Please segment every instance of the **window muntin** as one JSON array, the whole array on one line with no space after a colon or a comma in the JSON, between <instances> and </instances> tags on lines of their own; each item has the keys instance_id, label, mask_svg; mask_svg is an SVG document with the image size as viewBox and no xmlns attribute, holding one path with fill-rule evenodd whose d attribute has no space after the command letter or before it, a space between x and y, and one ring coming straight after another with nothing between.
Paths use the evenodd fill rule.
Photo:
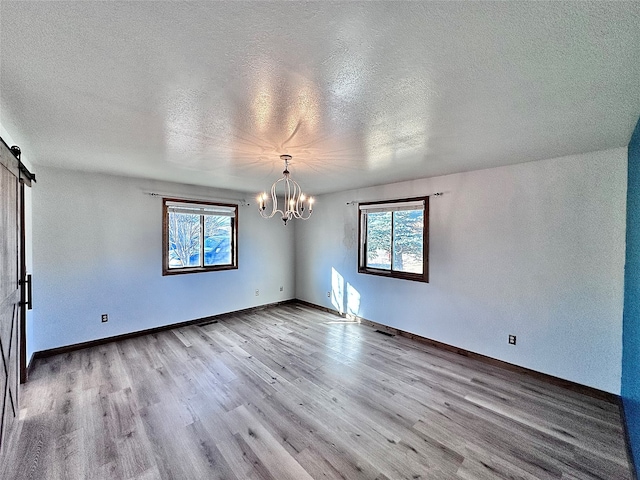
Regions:
<instances>
[{"instance_id":1,"label":"window muntin","mask_svg":"<svg viewBox=\"0 0 640 480\"><path fill-rule=\"evenodd\" d=\"M428 259L427 255L428 237L428 196L413 199L366 203L359 204L360 224L359 272L426 282L428 281Z\"/></svg>"},{"instance_id":2,"label":"window muntin","mask_svg":"<svg viewBox=\"0 0 640 480\"><path fill-rule=\"evenodd\" d=\"M237 218L238 210L237 205L203 202L198 202L174 199L163 199L163 275L232 269L237 268Z\"/></svg>"}]
</instances>

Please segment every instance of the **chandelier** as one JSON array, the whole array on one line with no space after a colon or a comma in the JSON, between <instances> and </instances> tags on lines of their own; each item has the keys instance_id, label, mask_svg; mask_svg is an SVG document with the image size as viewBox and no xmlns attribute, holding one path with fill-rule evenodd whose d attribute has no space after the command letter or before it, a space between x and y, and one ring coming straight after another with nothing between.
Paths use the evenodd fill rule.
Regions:
<instances>
[{"instance_id":1,"label":"chandelier","mask_svg":"<svg viewBox=\"0 0 640 480\"><path fill-rule=\"evenodd\" d=\"M288 164L292 157L289 155L281 155L280 158L284 161L285 167L282 178L278 179L272 186L269 195L265 192L259 195L257 198L260 215L264 218L272 218L276 213L280 213L285 226L291 218L306 220L312 215L314 199L311 197L306 197L298 183L291 178L288 168ZM278 195L283 199L284 203L283 208L278 208ZM285 191L278 191L279 184ZM269 207L270 211L266 211Z\"/></svg>"}]
</instances>

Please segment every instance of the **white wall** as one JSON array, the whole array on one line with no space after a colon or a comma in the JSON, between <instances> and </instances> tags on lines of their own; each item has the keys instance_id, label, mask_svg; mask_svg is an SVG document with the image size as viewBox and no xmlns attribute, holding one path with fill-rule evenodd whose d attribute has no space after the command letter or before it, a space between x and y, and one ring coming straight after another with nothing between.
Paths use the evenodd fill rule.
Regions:
<instances>
[{"instance_id":1,"label":"white wall","mask_svg":"<svg viewBox=\"0 0 640 480\"><path fill-rule=\"evenodd\" d=\"M296 226L296 298L331 308L347 310L367 319L518 365L618 394L620 390L626 198L626 148L381 186L318 197L313 218ZM430 198L429 284L357 274L357 205L346 206L346 202L403 198L444 191L444 196ZM341 276L343 285L336 299L327 298L327 290L340 290ZM518 345L507 345L508 334L517 334Z\"/></svg>"},{"instance_id":2,"label":"white wall","mask_svg":"<svg viewBox=\"0 0 640 480\"><path fill-rule=\"evenodd\" d=\"M319 196L312 220L283 227L279 220L262 220L253 207L240 207L240 270L161 277L161 200L144 194L146 190L205 197L242 198L241 193L34 166L38 181L33 190L33 237L34 309L27 343L31 352L218 314L296 297L320 305L348 310L362 317L512 363L618 394L620 389L626 179L626 148ZM357 274L357 207L346 202L417 196L442 191L444 196L430 198L430 284ZM340 276L343 280L342 295L332 301L325 292L338 289ZM518 335L518 346L507 345L507 334ZM109 313L109 323L99 323L101 313Z\"/></svg>"},{"instance_id":3,"label":"white wall","mask_svg":"<svg viewBox=\"0 0 640 480\"><path fill-rule=\"evenodd\" d=\"M33 190L33 286L34 306L29 351L38 351L204 317L294 298L293 228L275 219L263 220L254 207L239 206L239 270L167 276L162 277L162 199L143 193L149 191L199 198L244 198L242 193L140 179L81 172L37 166L37 186ZM110 315L108 323L100 323L102 313ZM261 295L254 296L257 288Z\"/></svg>"}]
</instances>

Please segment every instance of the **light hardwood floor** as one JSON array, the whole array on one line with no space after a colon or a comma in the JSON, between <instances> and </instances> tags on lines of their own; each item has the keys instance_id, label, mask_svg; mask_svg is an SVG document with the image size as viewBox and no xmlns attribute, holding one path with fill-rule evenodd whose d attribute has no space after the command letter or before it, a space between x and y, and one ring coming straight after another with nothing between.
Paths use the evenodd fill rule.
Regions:
<instances>
[{"instance_id":1,"label":"light hardwood floor","mask_svg":"<svg viewBox=\"0 0 640 480\"><path fill-rule=\"evenodd\" d=\"M22 394L21 419L13 441L15 446L4 459L1 479L272 479L276 480L333 479L631 479L618 406L401 337L387 337L370 328L302 305L292 304L230 317L208 325L192 326L94 347L39 360Z\"/></svg>"}]
</instances>

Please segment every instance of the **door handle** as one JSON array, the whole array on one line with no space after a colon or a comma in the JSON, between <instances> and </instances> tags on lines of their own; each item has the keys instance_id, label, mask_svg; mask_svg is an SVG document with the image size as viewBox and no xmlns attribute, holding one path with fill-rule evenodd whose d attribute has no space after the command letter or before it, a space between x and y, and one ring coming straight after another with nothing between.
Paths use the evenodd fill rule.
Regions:
<instances>
[{"instance_id":1,"label":"door handle","mask_svg":"<svg viewBox=\"0 0 640 480\"><path fill-rule=\"evenodd\" d=\"M31 274L27 274L26 279L21 281L20 282L21 285L26 285L27 289L26 295L27 299L26 300L21 302L22 305L26 306L28 310L32 310L32 278Z\"/></svg>"}]
</instances>

